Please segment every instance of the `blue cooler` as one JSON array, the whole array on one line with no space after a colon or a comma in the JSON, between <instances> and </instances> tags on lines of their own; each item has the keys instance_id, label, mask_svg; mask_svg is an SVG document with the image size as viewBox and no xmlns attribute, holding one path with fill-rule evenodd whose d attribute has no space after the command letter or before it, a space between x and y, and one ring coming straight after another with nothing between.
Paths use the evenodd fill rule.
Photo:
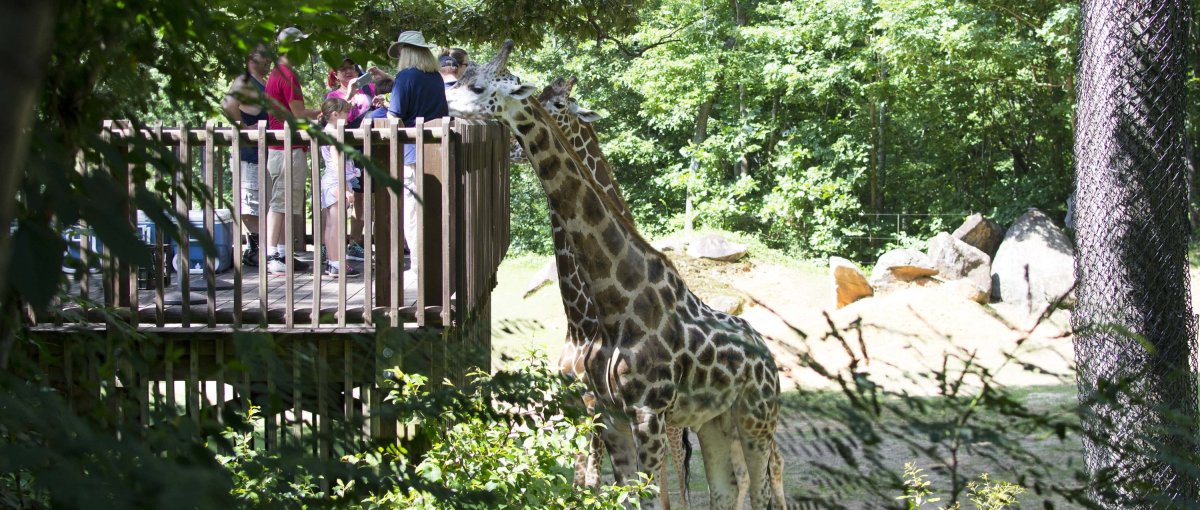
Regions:
<instances>
[{"instance_id":1,"label":"blue cooler","mask_svg":"<svg viewBox=\"0 0 1200 510\"><path fill-rule=\"evenodd\" d=\"M231 269L233 264L233 220L231 212L227 209L216 209L214 213L214 231L212 235L217 253L215 264L215 272L220 273ZM188 257L187 265L191 274L203 274L206 267L205 254L199 240L189 234ZM189 220L192 225L200 229L204 229L204 212L200 210L191 210L189 214ZM175 256L173 263L175 271L179 273L179 255ZM172 245L175 253L180 254L180 249L173 240Z\"/></svg>"}]
</instances>

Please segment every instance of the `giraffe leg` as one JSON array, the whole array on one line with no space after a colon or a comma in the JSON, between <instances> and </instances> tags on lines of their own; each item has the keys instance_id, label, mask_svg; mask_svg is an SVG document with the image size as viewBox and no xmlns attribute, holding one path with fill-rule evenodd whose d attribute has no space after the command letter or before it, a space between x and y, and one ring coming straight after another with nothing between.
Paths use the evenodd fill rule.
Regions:
<instances>
[{"instance_id":1,"label":"giraffe leg","mask_svg":"<svg viewBox=\"0 0 1200 510\"><path fill-rule=\"evenodd\" d=\"M637 407L635 411L635 419L633 433L637 442L637 451L638 461L642 471L646 473L652 473L657 477L665 474L666 435L665 428L665 420L661 414L647 407ZM666 500L665 479L656 479L655 482L660 486L660 502Z\"/></svg>"},{"instance_id":2,"label":"giraffe leg","mask_svg":"<svg viewBox=\"0 0 1200 510\"><path fill-rule=\"evenodd\" d=\"M600 467L605 449L599 431L593 431L589 438L589 448L587 452L578 454L576 458L574 481L575 485L592 488L599 488ZM582 397L582 403L588 414L594 416L596 411L596 400L593 392L586 392Z\"/></svg>"},{"instance_id":3,"label":"giraffe leg","mask_svg":"<svg viewBox=\"0 0 1200 510\"><path fill-rule=\"evenodd\" d=\"M769 468L769 472L771 489L774 502L774 508L781 509L786 509L786 494L783 485L783 479L784 465L783 460L777 439L772 442L772 447Z\"/></svg>"},{"instance_id":4,"label":"giraffe leg","mask_svg":"<svg viewBox=\"0 0 1200 510\"><path fill-rule=\"evenodd\" d=\"M630 420L621 413L607 412L601 414L602 427L600 433L604 449L608 452L612 465L615 481L618 485L625 485L637 480L637 459L636 448Z\"/></svg>"},{"instance_id":5,"label":"giraffe leg","mask_svg":"<svg viewBox=\"0 0 1200 510\"><path fill-rule=\"evenodd\" d=\"M730 448L730 454L737 491L735 510L744 510L750 484L748 471L744 454L740 440L731 441Z\"/></svg>"},{"instance_id":6,"label":"giraffe leg","mask_svg":"<svg viewBox=\"0 0 1200 510\"><path fill-rule=\"evenodd\" d=\"M706 476L709 486L710 508L724 510L734 509L735 491L731 458L731 444L734 438L730 416L722 415L704 424L696 430L700 445Z\"/></svg>"},{"instance_id":7,"label":"giraffe leg","mask_svg":"<svg viewBox=\"0 0 1200 510\"><path fill-rule=\"evenodd\" d=\"M663 510L671 510L669 492L666 486L668 478L668 468L667 463L664 462L660 468L656 481L660 489L659 492L659 501Z\"/></svg>"}]
</instances>

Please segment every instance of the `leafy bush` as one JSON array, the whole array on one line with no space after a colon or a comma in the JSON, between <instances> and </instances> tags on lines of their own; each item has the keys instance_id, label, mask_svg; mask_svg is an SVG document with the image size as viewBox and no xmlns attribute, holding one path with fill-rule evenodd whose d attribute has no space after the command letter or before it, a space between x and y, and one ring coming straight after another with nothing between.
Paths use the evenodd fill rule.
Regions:
<instances>
[{"instance_id":1,"label":"leafy bush","mask_svg":"<svg viewBox=\"0 0 1200 510\"><path fill-rule=\"evenodd\" d=\"M419 458L400 446L368 448L343 455L332 472L329 494L322 493L319 469L287 469L287 454L258 451L251 447L252 430L261 429L262 419L255 407L244 416L252 426L248 429L227 428L222 436L232 445L228 453L216 457L233 481L232 495L250 507L277 506L285 507L322 501L341 507L437 509L462 508L594 509L598 510L624 508L622 503L652 494L646 480L631 486L606 486L596 491L572 485L576 455L586 452L595 425L593 419L567 404L579 397L580 384L553 372L544 356L530 359L514 372L472 373L466 386L428 392L425 376L396 372L398 384L389 392L387 412L403 417L403 425L432 446ZM382 474L397 468L399 477L390 479Z\"/></svg>"},{"instance_id":2,"label":"leafy bush","mask_svg":"<svg viewBox=\"0 0 1200 510\"><path fill-rule=\"evenodd\" d=\"M968 498L977 510L1002 510L1016 504L1016 497L1026 491L1018 485L1002 481L992 481L987 473L982 473L977 480L969 481L966 487ZM906 501L906 510L916 510L924 507L926 503L938 503L941 498L934 497L931 485L923 471L911 463L906 463L904 469L904 478L905 494L896 499ZM942 507L943 510L959 510L962 504L954 503L948 507Z\"/></svg>"}]
</instances>

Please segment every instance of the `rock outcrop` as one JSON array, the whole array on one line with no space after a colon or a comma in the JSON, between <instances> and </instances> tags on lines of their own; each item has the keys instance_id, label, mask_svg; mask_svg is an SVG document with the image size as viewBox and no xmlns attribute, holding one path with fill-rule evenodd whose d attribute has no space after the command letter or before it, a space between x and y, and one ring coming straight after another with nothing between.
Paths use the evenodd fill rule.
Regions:
<instances>
[{"instance_id":1,"label":"rock outcrop","mask_svg":"<svg viewBox=\"0 0 1200 510\"><path fill-rule=\"evenodd\" d=\"M872 271L869 282L877 293L895 290L896 288L907 287L911 283L919 283L921 278L935 275L939 273L927 255L917 250L911 249L894 249L881 256Z\"/></svg>"},{"instance_id":2,"label":"rock outcrop","mask_svg":"<svg viewBox=\"0 0 1200 510\"><path fill-rule=\"evenodd\" d=\"M968 217L961 226L950 235L978 249L989 256L989 260L994 259L996 252L1004 238L1005 230L1001 225L977 213Z\"/></svg>"},{"instance_id":3,"label":"rock outcrop","mask_svg":"<svg viewBox=\"0 0 1200 510\"><path fill-rule=\"evenodd\" d=\"M874 291L863 272L852 261L839 257L829 257L830 271L835 298L835 308L839 309L860 299L872 296Z\"/></svg>"},{"instance_id":4,"label":"rock outcrop","mask_svg":"<svg viewBox=\"0 0 1200 510\"><path fill-rule=\"evenodd\" d=\"M990 294L992 285L991 268L991 258L981 250L943 231L929 241L928 255L937 271L940 278L947 281L964 279L972 283L983 293Z\"/></svg>"},{"instance_id":5,"label":"rock outcrop","mask_svg":"<svg viewBox=\"0 0 1200 510\"><path fill-rule=\"evenodd\" d=\"M730 242L720 235L710 234L693 239L687 246L687 254L693 257L732 262L737 260L746 254L748 246Z\"/></svg>"},{"instance_id":6,"label":"rock outcrop","mask_svg":"<svg viewBox=\"0 0 1200 510\"><path fill-rule=\"evenodd\" d=\"M1074 284L1074 254L1072 244L1066 235L1047 215L1036 209L1031 209L1009 227L992 263L992 299L1022 307L1028 313L1037 313L1069 291ZM1067 304L1072 303L1068 296Z\"/></svg>"}]
</instances>

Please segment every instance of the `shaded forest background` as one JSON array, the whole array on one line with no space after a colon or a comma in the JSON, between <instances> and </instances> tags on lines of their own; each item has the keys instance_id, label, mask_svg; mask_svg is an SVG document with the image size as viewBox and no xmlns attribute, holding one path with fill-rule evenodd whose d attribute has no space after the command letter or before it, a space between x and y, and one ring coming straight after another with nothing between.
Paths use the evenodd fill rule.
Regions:
<instances>
[{"instance_id":1,"label":"shaded forest background","mask_svg":"<svg viewBox=\"0 0 1200 510\"><path fill-rule=\"evenodd\" d=\"M557 77L578 76L575 94L581 104L606 116L597 125L606 151L642 229L652 234L678 230L686 223L686 202L691 198L695 225L758 234L767 244L805 256L838 254L866 260L889 246L926 238L976 211L1007 223L1031 206L1062 218L1074 179L1071 143L1078 3L1053 0L817 0L812 2L723 0L427 2L309 1L289 17L256 2L219 2L245 41L271 34L253 21L259 15L278 24L296 24L313 35L307 64L300 66L310 98L322 97L327 64L350 52L360 62L389 66L383 53L400 29L420 29L436 44L466 47L474 59L486 60L505 37L515 39L514 73L540 86ZM235 51L203 61L204 76L218 77L198 87L208 102L184 103L161 96L142 113L172 121L215 118L218 96L241 63ZM514 233L516 250L548 252L544 199L532 174L516 172Z\"/></svg>"}]
</instances>

